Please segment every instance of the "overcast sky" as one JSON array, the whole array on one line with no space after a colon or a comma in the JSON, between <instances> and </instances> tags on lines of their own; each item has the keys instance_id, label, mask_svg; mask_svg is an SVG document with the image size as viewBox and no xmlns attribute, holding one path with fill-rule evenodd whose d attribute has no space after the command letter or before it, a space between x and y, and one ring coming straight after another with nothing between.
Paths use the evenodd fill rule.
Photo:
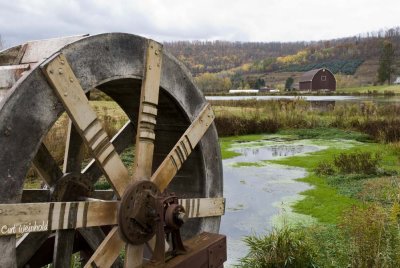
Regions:
<instances>
[{"instance_id":1,"label":"overcast sky","mask_svg":"<svg viewBox=\"0 0 400 268\"><path fill-rule=\"evenodd\" d=\"M0 0L0 34L6 46L10 46L29 40L88 33L93 34L105 32L125 32L138 34L161 41L184 40L214 40L245 41L282 41L317 40L344 37L396 26L400 26L400 0L257 0L246 0L242 1L224 0L117 0Z\"/></svg>"}]
</instances>

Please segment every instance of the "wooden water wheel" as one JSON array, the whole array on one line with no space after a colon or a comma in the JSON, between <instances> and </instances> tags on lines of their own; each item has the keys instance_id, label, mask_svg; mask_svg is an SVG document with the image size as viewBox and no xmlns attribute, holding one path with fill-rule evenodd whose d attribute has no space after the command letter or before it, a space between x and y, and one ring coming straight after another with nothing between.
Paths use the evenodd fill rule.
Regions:
<instances>
[{"instance_id":1,"label":"wooden water wheel","mask_svg":"<svg viewBox=\"0 0 400 268\"><path fill-rule=\"evenodd\" d=\"M78 251L84 267L116 267L125 262L125 267L139 267L150 263L163 265L184 251L191 252L192 247L180 248L180 235L191 242L202 232L218 233L220 218L224 211L224 200L222 196L222 169L220 151L211 108L193 82L185 68L158 43L135 35L115 33L92 36L81 36L30 42L0 52L0 87L9 88L7 94L0 104L0 250L0 267L40 267L52 263L54 267L70 267L71 256ZM129 119L114 137L108 137L101 122L89 103L90 92L95 89L104 92L120 106ZM51 128L64 112L68 114L69 122L63 166L59 166L43 141ZM47 186L40 189L23 189L27 174L32 165ZM123 151L134 146L134 173L131 177L120 156ZM112 185L112 190L97 190L95 184L102 175ZM87 147L92 160L87 163L82 162L82 147ZM218 266L222 265L220 260L212 260Z\"/></svg>"}]
</instances>

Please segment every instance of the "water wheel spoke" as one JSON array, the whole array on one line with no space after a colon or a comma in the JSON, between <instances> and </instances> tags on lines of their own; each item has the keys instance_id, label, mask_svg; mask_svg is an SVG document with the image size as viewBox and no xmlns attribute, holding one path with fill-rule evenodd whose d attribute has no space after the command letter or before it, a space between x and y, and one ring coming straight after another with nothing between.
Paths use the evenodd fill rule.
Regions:
<instances>
[{"instance_id":1,"label":"water wheel spoke","mask_svg":"<svg viewBox=\"0 0 400 268\"><path fill-rule=\"evenodd\" d=\"M224 215L225 209L225 199L221 197L215 198L202 198L180 199L178 200L179 204L183 206L185 209L186 214L188 218L198 218L207 217L220 216Z\"/></svg>"},{"instance_id":2,"label":"water wheel spoke","mask_svg":"<svg viewBox=\"0 0 400 268\"><path fill-rule=\"evenodd\" d=\"M157 108L159 97L159 92L161 71L162 51L162 45L152 40L148 40L144 69L144 73L141 88L141 93L137 129L135 152L135 160L134 167L135 169L134 180L147 179L151 178L154 148L155 134L154 130L156 125ZM124 267L137 267L141 265L143 257L144 245L133 245L127 244L126 248L125 263Z\"/></svg>"},{"instance_id":3,"label":"water wheel spoke","mask_svg":"<svg viewBox=\"0 0 400 268\"><path fill-rule=\"evenodd\" d=\"M70 118L68 125L68 130L64 157L63 170L64 173L69 172L81 172L81 165L83 158L82 150L83 142L81 137L78 132L75 128Z\"/></svg>"},{"instance_id":4,"label":"water wheel spoke","mask_svg":"<svg viewBox=\"0 0 400 268\"><path fill-rule=\"evenodd\" d=\"M123 150L132 145L133 145L133 142L136 131L134 125L129 121L117 132L119 133L115 134L111 141L117 153L120 154L124 151ZM82 173L89 176L88 177L92 179L92 183L95 183L101 175L102 173L98 166L96 164L95 160L93 160L89 162L89 164L83 169Z\"/></svg>"},{"instance_id":5,"label":"water wheel spoke","mask_svg":"<svg viewBox=\"0 0 400 268\"><path fill-rule=\"evenodd\" d=\"M90 106L87 98L79 82L69 64L66 58L63 54L58 54L52 58L41 67L62 103L77 130L88 147L94 158L104 174L109 181L119 197L123 194L125 188L129 181L128 171L122 162L118 154L115 150L94 110Z\"/></svg>"},{"instance_id":6,"label":"water wheel spoke","mask_svg":"<svg viewBox=\"0 0 400 268\"><path fill-rule=\"evenodd\" d=\"M63 174L57 163L53 157L48 150L44 143L43 142L40 146L38 151L35 157L32 162L33 165L39 175L49 187L52 187L55 183Z\"/></svg>"},{"instance_id":7,"label":"water wheel spoke","mask_svg":"<svg viewBox=\"0 0 400 268\"><path fill-rule=\"evenodd\" d=\"M152 176L151 181L155 183L159 188L161 192L163 192L176 174L180 169L185 161L206 132L213 121L215 116L214 115L210 105L208 103L201 111L197 117L192 123L179 140Z\"/></svg>"},{"instance_id":8,"label":"water wheel spoke","mask_svg":"<svg viewBox=\"0 0 400 268\"><path fill-rule=\"evenodd\" d=\"M87 201L85 202L62 202L40 203L0 204L0 225L3 229L0 235L7 235L31 232L39 232L55 230L72 229L86 227L110 225L117 224L117 211L119 201Z\"/></svg>"},{"instance_id":9,"label":"water wheel spoke","mask_svg":"<svg viewBox=\"0 0 400 268\"><path fill-rule=\"evenodd\" d=\"M155 134L154 129L156 124L157 108L159 97L159 92L161 69L162 48L161 44L155 42L149 39L148 43L145 61L144 75L142 80L140 104L139 109L137 129L135 153L135 174L134 178L137 179L150 178L152 170Z\"/></svg>"},{"instance_id":10,"label":"water wheel spoke","mask_svg":"<svg viewBox=\"0 0 400 268\"><path fill-rule=\"evenodd\" d=\"M71 259L73 251L73 247L75 236L75 230L57 230L56 232L54 248L53 259L53 266L59 268L57 267L64 268L70 268L71 264Z\"/></svg>"},{"instance_id":11,"label":"water wheel spoke","mask_svg":"<svg viewBox=\"0 0 400 268\"><path fill-rule=\"evenodd\" d=\"M25 265L34 255L37 251L48 238L50 233L48 232L41 232L37 233L27 233L22 236L17 242L16 246L17 262L17 267L25 267Z\"/></svg>"},{"instance_id":12,"label":"water wheel spoke","mask_svg":"<svg viewBox=\"0 0 400 268\"><path fill-rule=\"evenodd\" d=\"M91 257L84 267L84 268L99 267L110 267L115 261L118 257L121 250L125 244L120 238L118 232L118 227L113 227L113 228L106 237Z\"/></svg>"}]
</instances>

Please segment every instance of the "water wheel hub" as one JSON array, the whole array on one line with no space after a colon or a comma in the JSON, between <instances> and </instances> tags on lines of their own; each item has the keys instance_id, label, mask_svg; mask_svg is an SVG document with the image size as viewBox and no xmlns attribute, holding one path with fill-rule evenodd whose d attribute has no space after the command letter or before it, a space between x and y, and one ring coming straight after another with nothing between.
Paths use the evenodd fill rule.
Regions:
<instances>
[{"instance_id":1,"label":"water wheel hub","mask_svg":"<svg viewBox=\"0 0 400 268\"><path fill-rule=\"evenodd\" d=\"M156 210L156 198L160 193L157 186L151 182L146 180L142 180L129 185L122 198L119 210L118 219L121 237L128 243L136 245L145 243L154 236L156 229L156 222L158 217Z\"/></svg>"}]
</instances>

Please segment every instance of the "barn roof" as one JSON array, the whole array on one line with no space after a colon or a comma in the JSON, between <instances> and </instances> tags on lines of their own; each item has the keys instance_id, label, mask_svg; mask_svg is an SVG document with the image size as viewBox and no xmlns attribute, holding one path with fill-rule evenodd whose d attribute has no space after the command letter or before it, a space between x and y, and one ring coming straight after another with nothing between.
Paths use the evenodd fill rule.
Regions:
<instances>
[{"instance_id":1,"label":"barn roof","mask_svg":"<svg viewBox=\"0 0 400 268\"><path fill-rule=\"evenodd\" d=\"M300 78L300 82L312 81L312 80L316 73L320 71L321 70L326 70L330 72L328 69L324 68L319 68L321 69L314 69L304 73Z\"/></svg>"}]
</instances>

